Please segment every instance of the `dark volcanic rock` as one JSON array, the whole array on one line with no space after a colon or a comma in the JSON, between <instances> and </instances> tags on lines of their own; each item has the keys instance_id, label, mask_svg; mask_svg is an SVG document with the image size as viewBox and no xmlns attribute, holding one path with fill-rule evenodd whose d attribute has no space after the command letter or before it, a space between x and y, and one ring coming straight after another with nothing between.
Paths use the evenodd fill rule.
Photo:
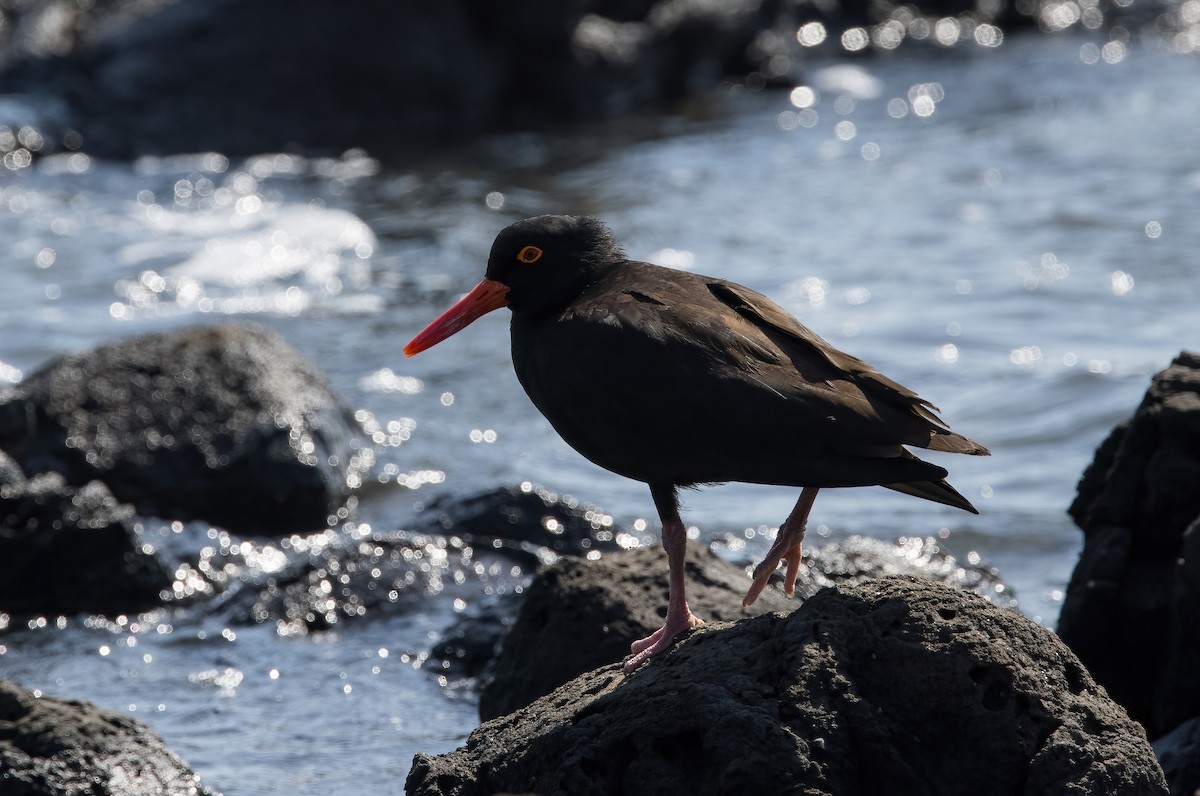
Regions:
<instances>
[{"instance_id":1,"label":"dark volcanic rock","mask_svg":"<svg viewBox=\"0 0 1200 796\"><path fill-rule=\"evenodd\" d=\"M1163 768L1172 796L1196 796L1200 791L1200 717L1196 717L1181 724L1165 736L1153 742L1153 748Z\"/></svg>"},{"instance_id":2,"label":"dark volcanic rock","mask_svg":"<svg viewBox=\"0 0 1200 796\"><path fill-rule=\"evenodd\" d=\"M410 796L468 796L506 792L593 794L732 793L880 794L1053 793L1164 794L1165 782L1141 728L1103 692L1071 652L1053 634L1012 611L965 592L921 579L898 577L822 591L790 615L772 614L694 631L671 651L628 678L616 663L583 676L525 708L480 726L461 749L438 757L417 755L405 789Z\"/></svg>"},{"instance_id":3,"label":"dark volcanic rock","mask_svg":"<svg viewBox=\"0 0 1200 796\"><path fill-rule=\"evenodd\" d=\"M22 477L0 485L0 613L25 614L68 614L87 612L110 614L137 612L160 605L163 592L171 587L171 577L154 555L143 550L133 528L131 507L119 504L103 484L94 481L80 487L67 486L59 474L44 474L26 482Z\"/></svg>"},{"instance_id":4,"label":"dark volcanic rock","mask_svg":"<svg viewBox=\"0 0 1200 796\"><path fill-rule=\"evenodd\" d=\"M501 644L501 653L482 688L480 714L485 720L517 709L584 672L624 658L632 642L655 631L663 622L668 596L666 555L656 547L605 556L599 561L563 560L541 571L531 585L514 626ZM1016 603L995 572L985 567L960 566L931 539L904 539L894 544L858 536L807 551L795 586L798 598L807 598L826 586L855 584L886 575L911 574L934 578L948 585L972 590L1006 607ZM797 605L777 588L768 588L748 611L740 603L750 582L744 569L725 562L706 549L690 545L686 574L689 605L704 620L729 621L769 611L790 611Z\"/></svg>"},{"instance_id":5,"label":"dark volcanic rock","mask_svg":"<svg viewBox=\"0 0 1200 796\"><path fill-rule=\"evenodd\" d=\"M515 591L482 601L458 619L430 648L430 658L435 662L431 667L438 673L456 679L478 677L491 671L506 633L518 612L522 595Z\"/></svg>"},{"instance_id":6,"label":"dark volcanic rock","mask_svg":"<svg viewBox=\"0 0 1200 796\"><path fill-rule=\"evenodd\" d=\"M312 0L212 0L202 3L167 3L155 12L106 29L63 58L29 60L15 66L9 87L56 89L66 102L89 151L100 156L131 158L138 155L217 150L232 154L249 154L295 147L338 148L386 144L397 137L425 139L479 129L481 116L494 108L496 82L503 73L493 51L479 45L459 2L401 3L373 0L343 6Z\"/></svg>"},{"instance_id":7,"label":"dark volcanic rock","mask_svg":"<svg viewBox=\"0 0 1200 796\"><path fill-rule=\"evenodd\" d=\"M200 796L214 793L201 785L199 777L139 721L78 701L37 696L9 682L0 679L0 791L7 796Z\"/></svg>"},{"instance_id":8,"label":"dark volcanic rock","mask_svg":"<svg viewBox=\"0 0 1200 796\"><path fill-rule=\"evenodd\" d=\"M667 558L660 546L605 556L596 562L566 557L538 574L527 591L517 621L505 639L492 677L482 687L479 715L486 720L521 707L584 672L627 657L631 641L647 636L663 624L667 599ZM740 602L749 583L742 569L719 559L709 549L690 545L685 564L689 607L703 620L732 620L773 610L787 610L792 606L780 590L767 590L750 609L744 609Z\"/></svg>"},{"instance_id":9,"label":"dark volcanic rock","mask_svg":"<svg viewBox=\"0 0 1200 796\"><path fill-rule=\"evenodd\" d=\"M480 551L489 551L518 561L527 570L563 555L596 557L623 549L618 542L624 534L627 547L636 541L603 510L526 482L516 487L500 487L464 498L450 497L431 503L417 518L418 528L464 541ZM488 671L497 653L501 639L515 618L521 602L511 592L480 601L448 628L429 653L438 664L440 673L455 677L476 677Z\"/></svg>"},{"instance_id":10,"label":"dark volcanic rock","mask_svg":"<svg viewBox=\"0 0 1200 796\"><path fill-rule=\"evenodd\" d=\"M797 593L805 597L815 594L819 589L840 584L857 584L869 579L897 575L913 575L932 579L947 585L974 592L1003 607L1016 608L1017 602L1012 590L1002 581L998 572L990 565L962 563L944 551L935 539L926 537L905 537L891 543L869 537L851 536L846 539L807 550L797 581Z\"/></svg>"},{"instance_id":11,"label":"dark volcanic rock","mask_svg":"<svg viewBox=\"0 0 1200 796\"><path fill-rule=\"evenodd\" d=\"M434 533L457 537L470 544L485 544L528 565L543 563L557 555L584 555L622 550L615 539L625 531L600 509L527 483L519 486L494 488L465 498L447 497L431 503L417 518L418 528Z\"/></svg>"},{"instance_id":12,"label":"dark volcanic rock","mask_svg":"<svg viewBox=\"0 0 1200 796\"><path fill-rule=\"evenodd\" d=\"M594 507L525 483L520 487L498 488L472 496L435 502L417 517L417 530L362 534L350 526L290 542L291 564L283 571L265 578L251 605L240 597L232 602L234 621L275 622L282 633L291 634L326 629L344 620L410 607L426 597L452 593L471 602L505 595L522 582L533 568L560 555L594 555L619 549L615 538L623 532L607 514ZM483 612L464 617L465 627L454 628L432 654L470 676L477 673L516 607L504 600ZM223 570L221 560L203 562L201 574Z\"/></svg>"},{"instance_id":13,"label":"dark volcanic rock","mask_svg":"<svg viewBox=\"0 0 1200 796\"><path fill-rule=\"evenodd\" d=\"M246 589L226 607L236 621L259 623L274 621L280 635L296 635L328 629L344 621L410 609L432 596L447 596L466 582L488 577L486 567L475 568L474 551L459 540L400 531L347 539L340 531L332 530L303 539L291 539L290 564L284 571L267 577L259 589Z\"/></svg>"},{"instance_id":14,"label":"dark volcanic rock","mask_svg":"<svg viewBox=\"0 0 1200 796\"><path fill-rule=\"evenodd\" d=\"M1200 636L1196 625L1200 612L1200 454L1200 355L1183 351L1169 367L1157 375L1132 418L1116 427L1100 447L1081 481L1070 513L1085 534L1085 546L1069 584L1058 632L1110 694L1156 736L1200 713Z\"/></svg>"},{"instance_id":15,"label":"dark volcanic rock","mask_svg":"<svg viewBox=\"0 0 1200 796\"><path fill-rule=\"evenodd\" d=\"M132 339L54 360L0 398L0 446L29 474L58 471L73 485L101 479L119 500L134 505L140 514L186 520L199 519L244 533L284 533L321 529L350 493L349 482L359 476L358 432L351 413L332 392L315 368L277 335L257 326L219 326L194 328Z\"/></svg>"},{"instance_id":16,"label":"dark volcanic rock","mask_svg":"<svg viewBox=\"0 0 1200 796\"><path fill-rule=\"evenodd\" d=\"M914 15L963 16L963 43L973 42L974 25L1016 21L1038 12L1039 3L977 0L921 0L917 3L801 0L585 0L567 3L550 0L445 0L435 3L400 3L384 0L339 4L308 0L209 0L203 3L121 0L92 3L46 0L0 5L0 39L12 28L11 57L0 56L5 91L50 94L61 100L87 151L102 158L217 150L236 156L298 147L326 151L365 146L378 153L404 151L415 141L439 143L497 130L530 130L609 117L714 91L722 79L743 80L754 89L770 83L793 86L805 53L795 37L799 25L817 20L827 28L827 47L837 49L843 29L889 22L894 36L910 27Z\"/></svg>"}]
</instances>

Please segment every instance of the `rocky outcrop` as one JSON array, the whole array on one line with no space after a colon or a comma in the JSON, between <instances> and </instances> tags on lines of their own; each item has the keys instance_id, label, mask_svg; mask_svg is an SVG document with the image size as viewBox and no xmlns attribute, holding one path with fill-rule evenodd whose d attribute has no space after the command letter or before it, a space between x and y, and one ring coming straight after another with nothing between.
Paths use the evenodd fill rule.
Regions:
<instances>
[{"instance_id":1,"label":"rocky outcrop","mask_svg":"<svg viewBox=\"0 0 1200 796\"><path fill-rule=\"evenodd\" d=\"M1164 770L1172 796L1195 796L1200 790L1200 715L1181 724L1169 733L1153 742L1153 748Z\"/></svg>"},{"instance_id":2,"label":"rocky outcrop","mask_svg":"<svg viewBox=\"0 0 1200 796\"><path fill-rule=\"evenodd\" d=\"M727 0L587 0L583 2L454 0L432 3L402 3L380 0L333 4L311 0L209 0L203 3L122 0L85 4L62 0L47 0L1 9L0 37L13 30L9 69L0 76L6 91L51 93L66 107L74 146L103 157L133 158L141 155L218 150L234 156L281 150L334 151L363 146L378 154L404 153L415 142L461 141L486 132L555 128L663 105L711 92L727 78L757 89L769 84L795 85L805 52L796 35L801 24L818 23L820 34L806 43L838 52L843 30L856 28L855 51L885 40L891 48L907 37L927 39L938 17L954 17L954 43L975 44L974 27L1028 23L1040 5L1000 2L934 0L906 3ZM47 147L62 136L46 131ZM2 119L15 129L29 121ZM927 25L911 24L919 15L928 15Z\"/></svg>"},{"instance_id":3,"label":"rocky outcrop","mask_svg":"<svg viewBox=\"0 0 1200 796\"><path fill-rule=\"evenodd\" d=\"M328 516L346 501L368 458L360 457L359 431L351 415L313 366L276 334L259 327L231 325L193 328L131 339L54 360L0 397L0 445L28 475L56 471L74 486L101 480L119 501L133 505L139 514L184 520L200 519L242 533L282 534L327 528Z\"/></svg>"},{"instance_id":4,"label":"rocky outcrop","mask_svg":"<svg viewBox=\"0 0 1200 796\"><path fill-rule=\"evenodd\" d=\"M669 652L627 677L616 663L580 677L527 707L481 725L460 749L439 757L417 756L405 787L410 796L469 796L502 792L612 794L797 792L843 796L884 793L1166 793L1166 784L1141 727L1094 682L1075 656L1049 630L975 595L917 578L893 577L820 591L790 615L769 614L732 624L717 623L691 632Z\"/></svg>"},{"instance_id":5,"label":"rocky outcrop","mask_svg":"<svg viewBox=\"0 0 1200 796\"><path fill-rule=\"evenodd\" d=\"M27 481L16 466L0 452L0 548L0 614L25 615L51 615L84 612L114 614L138 612L160 604L163 592L171 587L171 577L159 560L139 544L130 507L119 503L102 483L94 481L78 487L66 485L59 474L44 474Z\"/></svg>"},{"instance_id":6,"label":"rocky outcrop","mask_svg":"<svg viewBox=\"0 0 1200 796\"><path fill-rule=\"evenodd\" d=\"M668 596L666 555L657 547L604 556L598 561L564 559L540 572L528 589L517 620L503 641L495 666L484 676L479 712L485 720L515 710L582 673L627 657L631 643L661 627ZM845 541L816 548L806 554L795 589L800 600L829 585L859 583L877 577L899 574L925 575L951 585L978 591L1003 605L1016 604L998 576L988 568L959 565L931 540L914 538L892 543L852 536ZM748 611L740 604L750 581L744 569L722 560L707 549L690 545L686 561L687 593L691 610L707 621L731 621L771 611L790 611L798 605L776 588L768 589Z\"/></svg>"},{"instance_id":7,"label":"rocky outcrop","mask_svg":"<svg viewBox=\"0 0 1200 796\"><path fill-rule=\"evenodd\" d=\"M597 555L617 549L616 537L624 533L605 512L575 500L527 483L513 487L500 487L464 497L447 497L433 502L415 518L414 530L376 531L349 522L323 533L289 540L284 565L277 560L286 554L278 549L265 556L251 544L230 544L222 554L212 545L189 574L205 582L205 593L221 593L228 585L227 571L246 571L247 577L224 602L221 610L237 623L273 622L283 636L330 629L340 623L416 610L428 598L457 598L473 606L471 639L448 637L434 654L466 677L477 673L514 609L505 598L518 591L537 563L554 560L560 555ZM267 574L253 561L273 560L274 568Z\"/></svg>"},{"instance_id":8,"label":"rocky outcrop","mask_svg":"<svg viewBox=\"0 0 1200 796\"><path fill-rule=\"evenodd\" d=\"M525 482L518 486L498 487L464 497L448 496L434 500L417 515L416 524L420 530L459 538L469 544L485 543L497 551L528 565L537 565L559 555L597 555L622 549L617 539L629 533L598 507L582 503L569 496L561 496L547 489ZM626 546L637 543L629 536Z\"/></svg>"},{"instance_id":9,"label":"rocky outcrop","mask_svg":"<svg viewBox=\"0 0 1200 796\"><path fill-rule=\"evenodd\" d=\"M486 720L516 710L584 672L628 657L631 641L647 636L662 624L667 600L667 558L660 546L609 555L597 561L563 559L539 573L527 591L514 626L503 641L494 672L481 689L480 716ZM748 582L742 569L723 561L708 549L691 545L685 561L688 603L695 614L707 621L732 621L749 615L790 608L787 598L778 589L766 591L748 612L740 604Z\"/></svg>"},{"instance_id":10,"label":"rocky outcrop","mask_svg":"<svg viewBox=\"0 0 1200 796\"><path fill-rule=\"evenodd\" d=\"M67 794L87 794L91 796L215 796L214 792L201 784L198 775L164 745L162 741L137 720L80 701L59 699L26 691L12 683L0 679L0 791L7 796L63 796Z\"/></svg>"},{"instance_id":11,"label":"rocky outcrop","mask_svg":"<svg viewBox=\"0 0 1200 796\"><path fill-rule=\"evenodd\" d=\"M1185 352L1157 376L1131 419L1117 426L1099 448L1094 461L1084 474L1070 513L1085 535L1084 548L1067 590L1058 631L1103 686L1155 737L1200 714L1200 636L1196 625L1200 610L1200 451L1200 354Z\"/></svg>"}]
</instances>

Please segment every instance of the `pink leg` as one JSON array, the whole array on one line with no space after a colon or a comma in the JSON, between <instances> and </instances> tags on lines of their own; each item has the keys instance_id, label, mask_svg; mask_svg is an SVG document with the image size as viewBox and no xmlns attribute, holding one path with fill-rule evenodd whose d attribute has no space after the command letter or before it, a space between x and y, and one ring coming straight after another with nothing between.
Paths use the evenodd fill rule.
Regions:
<instances>
[{"instance_id":1,"label":"pink leg","mask_svg":"<svg viewBox=\"0 0 1200 796\"><path fill-rule=\"evenodd\" d=\"M794 592L794 586L801 561L802 545L808 516L818 492L818 487L805 487L793 510L778 531L776 539L761 563L754 570L752 584L743 600L743 606L749 606L754 602L764 589L781 561L785 561L787 565L784 582L784 590L790 597Z\"/></svg>"},{"instance_id":2,"label":"pink leg","mask_svg":"<svg viewBox=\"0 0 1200 796\"><path fill-rule=\"evenodd\" d=\"M652 485L651 489L662 520L662 543L667 553L669 566L669 598L664 625L648 637L635 641L631 646L632 657L627 660L624 666L625 673L630 673L646 663L650 658L667 650L680 632L704 623L690 611L686 601L684 563L686 547L686 530L678 512L678 506L673 487L662 489Z\"/></svg>"}]
</instances>

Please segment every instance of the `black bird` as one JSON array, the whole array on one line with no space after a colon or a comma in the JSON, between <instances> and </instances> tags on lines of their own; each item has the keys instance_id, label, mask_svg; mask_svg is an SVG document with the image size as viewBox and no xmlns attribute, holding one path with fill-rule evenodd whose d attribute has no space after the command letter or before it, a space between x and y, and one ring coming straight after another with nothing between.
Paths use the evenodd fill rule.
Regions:
<instances>
[{"instance_id":1,"label":"black bird","mask_svg":"<svg viewBox=\"0 0 1200 796\"><path fill-rule=\"evenodd\" d=\"M781 561L786 562L785 592L793 593L807 518L819 488L878 485L976 513L975 507L944 480L947 470L917 458L903 446L987 456L987 449L949 429L935 413L936 407L861 361L836 349L763 295L736 283L629 260L603 222L590 217L547 215L519 221L500 232L492 247L484 280L404 347L409 357L451 336L487 312L506 306L512 310L511 339L514 371L533 402L570 446L601 467L648 484L662 523L662 539L670 565L670 594L664 627L633 644L624 670L630 672L669 647L678 632L702 624L686 603L683 564L687 533L679 514L678 487L736 481L804 488L754 577L743 603L753 603Z\"/></svg>"}]
</instances>

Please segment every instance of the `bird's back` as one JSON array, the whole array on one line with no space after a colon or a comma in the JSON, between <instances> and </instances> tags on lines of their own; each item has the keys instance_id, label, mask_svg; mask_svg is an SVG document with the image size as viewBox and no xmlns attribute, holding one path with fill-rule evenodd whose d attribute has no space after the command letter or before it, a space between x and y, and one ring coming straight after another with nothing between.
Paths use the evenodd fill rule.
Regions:
<instances>
[{"instance_id":1,"label":"bird's back","mask_svg":"<svg viewBox=\"0 0 1200 796\"><path fill-rule=\"evenodd\" d=\"M597 464L618 473L650 483L688 484L732 481L809 486L849 486L942 479L946 471L906 454L903 444L978 454L986 450L945 428L928 403L860 361L836 350L762 295L734 283L642 263L624 262L611 268L559 313L530 322L514 312L512 334L514 367L529 396L569 444Z\"/></svg>"}]
</instances>

